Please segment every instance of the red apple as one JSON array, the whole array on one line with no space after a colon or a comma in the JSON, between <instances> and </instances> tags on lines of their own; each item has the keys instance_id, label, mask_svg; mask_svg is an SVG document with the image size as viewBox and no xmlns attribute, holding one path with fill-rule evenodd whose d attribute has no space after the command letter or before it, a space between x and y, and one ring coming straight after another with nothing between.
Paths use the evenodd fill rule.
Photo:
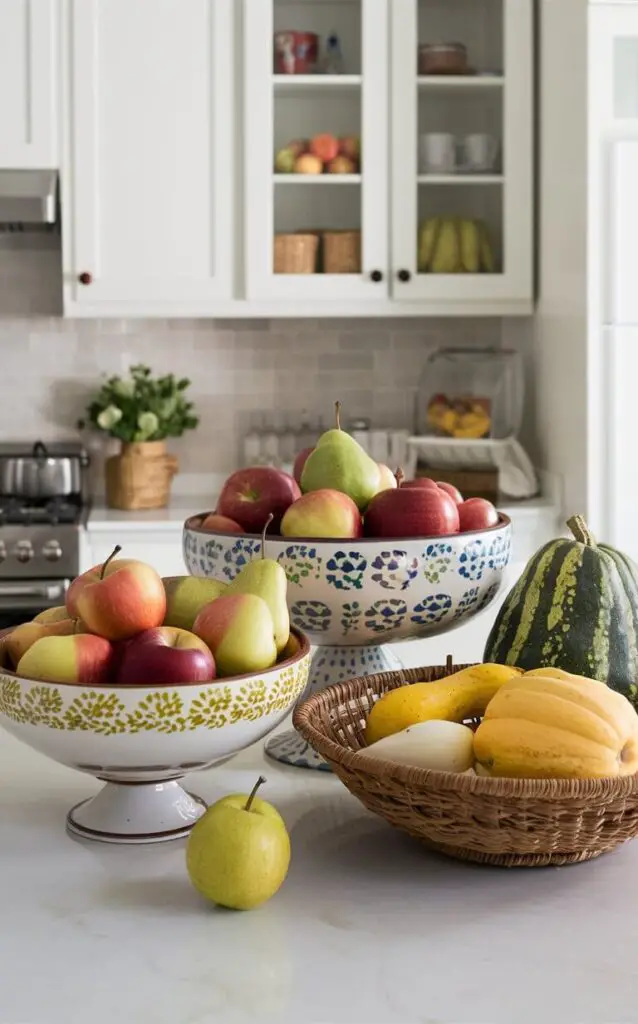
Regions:
<instances>
[{"instance_id":1,"label":"red apple","mask_svg":"<svg viewBox=\"0 0 638 1024\"><path fill-rule=\"evenodd\" d=\"M435 487L408 487L404 485L395 490L384 491L373 498L368 507L365 517L365 531L367 536L382 538L402 538L440 536L459 532L459 516L456 506L448 494Z\"/></svg>"},{"instance_id":2,"label":"red apple","mask_svg":"<svg viewBox=\"0 0 638 1024\"><path fill-rule=\"evenodd\" d=\"M293 475L296 482L300 484L302 472L307 459L314 449L313 447L308 447L301 450L296 457L293 468Z\"/></svg>"},{"instance_id":3,"label":"red apple","mask_svg":"<svg viewBox=\"0 0 638 1024\"><path fill-rule=\"evenodd\" d=\"M499 520L498 512L493 504L488 500L478 497L472 497L458 505L458 512L461 532L466 532L485 529L496 525Z\"/></svg>"},{"instance_id":4,"label":"red apple","mask_svg":"<svg viewBox=\"0 0 638 1024\"><path fill-rule=\"evenodd\" d=\"M463 496L459 490L453 485L447 482L437 481L436 484L439 488L449 494L455 503L455 504L460 505L464 500Z\"/></svg>"},{"instance_id":5,"label":"red apple","mask_svg":"<svg viewBox=\"0 0 638 1024\"><path fill-rule=\"evenodd\" d=\"M81 683L89 686L100 685L109 681L113 662L113 647L105 638L86 633L65 636L53 635L43 637L35 641L21 657L16 670L17 674L28 679L62 683Z\"/></svg>"},{"instance_id":6,"label":"red apple","mask_svg":"<svg viewBox=\"0 0 638 1024\"><path fill-rule=\"evenodd\" d=\"M230 518L236 522L248 532L255 533L261 532L272 513L273 519L270 529L271 534L278 532L282 516L290 505L302 495L298 485L291 475L271 467L257 466L246 468L233 473L224 484L217 506L217 513Z\"/></svg>"},{"instance_id":7,"label":"red apple","mask_svg":"<svg viewBox=\"0 0 638 1024\"><path fill-rule=\"evenodd\" d=\"M80 618L90 632L110 640L120 640L129 638L142 631L162 624L166 610L166 596L161 578L151 566L141 561L113 558L120 549L118 545L111 556L102 564L94 567L74 580L67 593L66 605L70 618Z\"/></svg>"},{"instance_id":8,"label":"red apple","mask_svg":"<svg viewBox=\"0 0 638 1024\"><path fill-rule=\"evenodd\" d=\"M355 162L358 162L361 152L361 147L360 138L357 136L347 136L339 139L339 153L348 157Z\"/></svg>"},{"instance_id":9,"label":"red apple","mask_svg":"<svg viewBox=\"0 0 638 1024\"><path fill-rule=\"evenodd\" d=\"M400 484L402 488L411 488L436 490L437 486L436 482L430 478L425 477L422 477L404 481Z\"/></svg>"},{"instance_id":10,"label":"red apple","mask_svg":"<svg viewBox=\"0 0 638 1024\"><path fill-rule=\"evenodd\" d=\"M189 631L175 627L161 627L146 630L124 644L117 672L117 683L121 685L142 685L173 684L210 681L215 678L215 664L213 656L204 641Z\"/></svg>"},{"instance_id":11,"label":"red apple","mask_svg":"<svg viewBox=\"0 0 638 1024\"><path fill-rule=\"evenodd\" d=\"M349 496L339 491L331 489L320 489L306 494L295 502L286 512L281 523L281 535L288 537L354 539L362 535L361 515L357 506Z\"/></svg>"},{"instance_id":12,"label":"red apple","mask_svg":"<svg viewBox=\"0 0 638 1024\"><path fill-rule=\"evenodd\" d=\"M232 519L216 513L210 513L201 521L200 528L208 530L223 533L244 533L244 528Z\"/></svg>"}]
</instances>

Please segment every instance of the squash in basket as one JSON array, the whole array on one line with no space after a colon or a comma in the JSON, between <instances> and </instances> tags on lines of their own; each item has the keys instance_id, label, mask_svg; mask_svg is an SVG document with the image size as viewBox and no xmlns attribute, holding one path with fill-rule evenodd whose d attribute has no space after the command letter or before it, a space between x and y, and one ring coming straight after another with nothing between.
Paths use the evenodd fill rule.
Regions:
<instances>
[{"instance_id":1,"label":"squash in basket","mask_svg":"<svg viewBox=\"0 0 638 1024\"><path fill-rule=\"evenodd\" d=\"M574 516L567 523L575 539L560 538L547 543L534 555L499 610L484 650L484 660L530 669L553 667L602 681L635 701L638 693L638 567L629 558L610 546L596 543L582 517Z\"/></svg>"},{"instance_id":2,"label":"squash in basket","mask_svg":"<svg viewBox=\"0 0 638 1024\"><path fill-rule=\"evenodd\" d=\"M626 698L599 682L565 673L553 677L547 669L543 674L530 673L514 678L503 685L487 706L483 720L474 737L474 751L477 765L492 777L543 779L551 778L578 779L614 777L634 774L638 769L638 715Z\"/></svg>"}]
</instances>

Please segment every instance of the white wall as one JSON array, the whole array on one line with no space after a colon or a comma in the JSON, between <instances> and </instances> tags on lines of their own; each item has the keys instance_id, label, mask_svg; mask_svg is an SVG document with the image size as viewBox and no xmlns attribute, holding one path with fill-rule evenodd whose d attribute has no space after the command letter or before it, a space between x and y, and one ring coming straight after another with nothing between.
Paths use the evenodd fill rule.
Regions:
<instances>
[{"instance_id":1,"label":"white wall","mask_svg":"<svg viewBox=\"0 0 638 1024\"><path fill-rule=\"evenodd\" d=\"M539 176L540 256L539 301L534 324L534 364L540 463L546 470L563 477L565 513L591 513L588 498L587 386L587 3L583 0L542 0L540 7L540 149Z\"/></svg>"}]
</instances>

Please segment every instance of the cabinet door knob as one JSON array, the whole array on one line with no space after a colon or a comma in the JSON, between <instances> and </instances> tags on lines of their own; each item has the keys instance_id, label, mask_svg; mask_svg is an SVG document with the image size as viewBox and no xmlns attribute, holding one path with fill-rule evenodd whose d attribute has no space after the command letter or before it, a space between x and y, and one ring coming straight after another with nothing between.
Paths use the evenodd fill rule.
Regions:
<instances>
[{"instance_id":1,"label":"cabinet door knob","mask_svg":"<svg viewBox=\"0 0 638 1024\"><path fill-rule=\"evenodd\" d=\"M383 273L379 270L373 270L370 275L371 280L375 283L379 283L383 281Z\"/></svg>"},{"instance_id":2,"label":"cabinet door knob","mask_svg":"<svg viewBox=\"0 0 638 1024\"><path fill-rule=\"evenodd\" d=\"M402 282L409 282L412 276L409 270L405 269L399 270L397 275L398 279Z\"/></svg>"},{"instance_id":3,"label":"cabinet door knob","mask_svg":"<svg viewBox=\"0 0 638 1024\"><path fill-rule=\"evenodd\" d=\"M91 274L88 272L83 272L78 275L78 280L80 284L87 286L91 284L93 279Z\"/></svg>"}]
</instances>

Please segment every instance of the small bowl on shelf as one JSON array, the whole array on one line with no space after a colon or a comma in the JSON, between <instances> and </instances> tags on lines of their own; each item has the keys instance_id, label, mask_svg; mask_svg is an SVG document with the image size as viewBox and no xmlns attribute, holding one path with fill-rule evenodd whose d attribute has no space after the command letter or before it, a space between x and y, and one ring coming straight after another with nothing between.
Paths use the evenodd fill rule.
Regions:
<instances>
[{"instance_id":1,"label":"small bowl on shelf","mask_svg":"<svg viewBox=\"0 0 638 1024\"><path fill-rule=\"evenodd\" d=\"M417 668L359 678L330 687L304 701L294 712L294 727L327 762L348 790L368 809L392 825L434 849L457 859L508 867L559 866L582 862L602 855L638 835L638 774L598 780L486 778L470 772L455 774L396 764L359 753L365 749L364 731L367 717L376 700L388 691L407 684L434 681L467 666Z\"/></svg>"},{"instance_id":2,"label":"small bowl on shelf","mask_svg":"<svg viewBox=\"0 0 638 1024\"><path fill-rule=\"evenodd\" d=\"M203 769L225 760L268 735L286 716L305 689L310 663L310 644L303 634L293 628L288 645L277 664L266 671L214 680L210 682L153 685L151 681L138 686L63 684L23 678L5 668L0 668L0 724L11 734L40 753L68 767L90 774L107 783L98 794L73 808L67 816L67 829L80 837L113 843L146 843L184 837L207 807L202 800L183 789L178 781L191 772Z\"/></svg>"}]
</instances>

